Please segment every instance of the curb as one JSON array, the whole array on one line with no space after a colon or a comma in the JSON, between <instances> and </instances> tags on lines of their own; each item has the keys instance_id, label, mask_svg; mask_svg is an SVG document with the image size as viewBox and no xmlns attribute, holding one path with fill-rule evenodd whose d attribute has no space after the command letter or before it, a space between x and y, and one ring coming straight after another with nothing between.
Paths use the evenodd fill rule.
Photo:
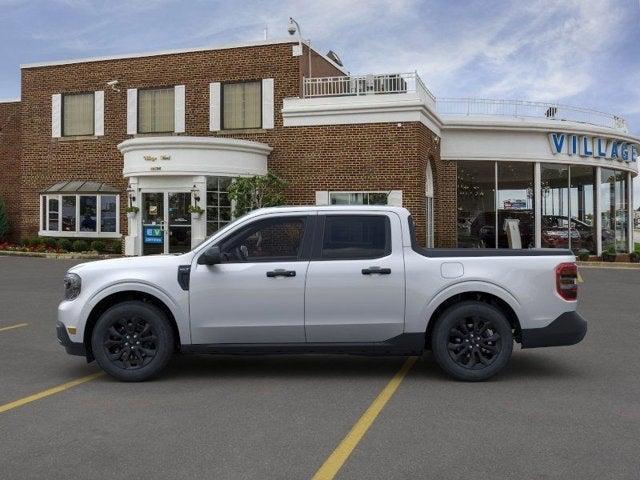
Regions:
<instances>
[{"instance_id":1,"label":"curb","mask_svg":"<svg viewBox=\"0 0 640 480\"><path fill-rule=\"evenodd\" d=\"M93 260L117 258L122 258L123 255L112 254L84 253L58 253L36 252L28 252L0 250L0 256L32 257L41 258L64 260L80 259Z\"/></svg>"},{"instance_id":2,"label":"curb","mask_svg":"<svg viewBox=\"0 0 640 480\"><path fill-rule=\"evenodd\" d=\"M640 263L634 263L622 262L618 263L614 262L586 261L577 261L577 266L585 268L594 268L617 269L640 269Z\"/></svg>"}]
</instances>

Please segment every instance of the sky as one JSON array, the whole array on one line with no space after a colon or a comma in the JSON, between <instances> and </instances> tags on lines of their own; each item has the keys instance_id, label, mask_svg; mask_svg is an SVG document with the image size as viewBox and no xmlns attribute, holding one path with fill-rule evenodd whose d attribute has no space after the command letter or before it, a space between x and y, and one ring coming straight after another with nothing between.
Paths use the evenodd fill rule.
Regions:
<instances>
[{"instance_id":1,"label":"sky","mask_svg":"<svg viewBox=\"0 0 640 480\"><path fill-rule=\"evenodd\" d=\"M270 40L287 37L288 17L293 16L301 26L303 36L320 52L335 50L351 73L418 72L430 90L438 97L472 97L553 101L595 109L626 117L631 134L640 135L640 0L422 0L328 0L305 1L121 0L0 0L0 99L20 97L20 64L42 61L216 45L262 40L267 29ZM640 182L636 182L636 203L640 203Z\"/></svg>"}]
</instances>

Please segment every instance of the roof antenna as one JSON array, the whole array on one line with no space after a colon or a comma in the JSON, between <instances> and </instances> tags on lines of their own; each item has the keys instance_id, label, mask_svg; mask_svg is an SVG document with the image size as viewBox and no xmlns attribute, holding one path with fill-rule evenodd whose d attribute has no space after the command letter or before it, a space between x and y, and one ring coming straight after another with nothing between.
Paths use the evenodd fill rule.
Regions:
<instances>
[{"instance_id":1,"label":"roof antenna","mask_svg":"<svg viewBox=\"0 0 640 480\"><path fill-rule=\"evenodd\" d=\"M268 39L268 24L265 24L264 31L264 40L267 41Z\"/></svg>"}]
</instances>

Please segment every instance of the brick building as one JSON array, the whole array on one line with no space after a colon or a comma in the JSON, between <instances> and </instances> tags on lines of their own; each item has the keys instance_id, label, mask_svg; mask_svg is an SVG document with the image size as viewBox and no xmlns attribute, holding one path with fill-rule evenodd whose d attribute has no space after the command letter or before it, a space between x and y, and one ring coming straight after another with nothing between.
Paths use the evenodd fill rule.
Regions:
<instances>
[{"instance_id":1,"label":"brick building","mask_svg":"<svg viewBox=\"0 0 640 480\"><path fill-rule=\"evenodd\" d=\"M338 61L288 39L209 49L198 49L32 64L21 67L21 101L0 103L0 194L6 201L15 239L36 235L57 237L122 239L127 255L185 251L231 220L231 207L225 190L233 177L273 172L288 182L285 194L289 204L391 204L406 206L415 218L418 241L429 246L523 247L538 246L585 248L597 253L611 245L623 252L631 246L631 179L637 172L638 139L628 134L623 119L582 109L547 104L436 99L415 73L353 76ZM189 214L189 205L201 206L205 214ZM139 210L127 214L126 206Z\"/></svg>"}]
</instances>

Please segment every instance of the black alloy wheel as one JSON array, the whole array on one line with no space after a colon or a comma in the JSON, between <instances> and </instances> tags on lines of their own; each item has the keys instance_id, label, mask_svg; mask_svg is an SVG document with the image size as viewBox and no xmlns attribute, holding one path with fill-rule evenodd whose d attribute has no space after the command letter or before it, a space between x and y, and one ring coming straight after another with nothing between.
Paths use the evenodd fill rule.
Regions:
<instances>
[{"instance_id":1,"label":"black alloy wheel","mask_svg":"<svg viewBox=\"0 0 640 480\"><path fill-rule=\"evenodd\" d=\"M158 375L168 363L173 353L175 346L173 329L166 315L160 308L146 301L126 301L112 306L100 316L91 334L91 349L99 366L110 375L121 381L143 381Z\"/></svg>"},{"instance_id":2,"label":"black alloy wheel","mask_svg":"<svg viewBox=\"0 0 640 480\"><path fill-rule=\"evenodd\" d=\"M450 307L437 318L431 334L431 346L436 362L447 373L457 379L467 381L481 381L489 379L503 369L511 357L513 346L513 336L512 327L503 312L494 306L480 301L464 301Z\"/></svg>"},{"instance_id":3,"label":"black alloy wheel","mask_svg":"<svg viewBox=\"0 0 640 480\"><path fill-rule=\"evenodd\" d=\"M454 362L465 368L478 370L490 365L498 358L502 347L500 334L490 319L484 319L474 315L473 316L460 318L458 322L449 330L449 337L448 348L449 354Z\"/></svg>"},{"instance_id":4,"label":"black alloy wheel","mask_svg":"<svg viewBox=\"0 0 640 480\"><path fill-rule=\"evenodd\" d=\"M153 328L149 322L139 317L134 316L129 318L124 317L115 319L110 327L105 331L103 345L106 354L114 364L126 370L142 368L150 363L156 355L158 350L158 338L155 334Z\"/></svg>"}]
</instances>

